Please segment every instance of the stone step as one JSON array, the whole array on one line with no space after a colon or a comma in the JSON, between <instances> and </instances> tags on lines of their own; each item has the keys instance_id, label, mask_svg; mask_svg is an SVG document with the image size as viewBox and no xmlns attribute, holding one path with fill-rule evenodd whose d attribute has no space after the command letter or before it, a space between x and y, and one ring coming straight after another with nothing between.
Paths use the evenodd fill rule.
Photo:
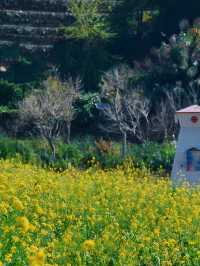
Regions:
<instances>
[{"instance_id":1,"label":"stone step","mask_svg":"<svg viewBox=\"0 0 200 266\"><path fill-rule=\"evenodd\" d=\"M17 25L24 24L32 26L54 27L62 25L68 25L72 22L72 18L70 17L69 13L65 12L51 12L31 11L10 10L0 10L0 24L15 24Z\"/></svg>"},{"instance_id":2,"label":"stone step","mask_svg":"<svg viewBox=\"0 0 200 266\"><path fill-rule=\"evenodd\" d=\"M19 34L20 35L24 35L28 37L31 36L31 38L34 38L34 35L38 35L42 37L44 37L50 35L54 35L54 37L59 37L60 35L59 29L56 27L35 27L27 25L0 25L0 36L8 34L11 35Z\"/></svg>"},{"instance_id":3,"label":"stone step","mask_svg":"<svg viewBox=\"0 0 200 266\"><path fill-rule=\"evenodd\" d=\"M40 50L40 51L45 52L46 52L53 48L53 45L40 45L29 43L21 43L18 45L15 44L17 43L10 41L0 41L0 48L10 48L18 46L18 47L27 51L31 51L32 52Z\"/></svg>"},{"instance_id":4,"label":"stone step","mask_svg":"<svg viewBox=\"0 0 200 266\"><path fill-rule=\"evenodd\" d=\"M26 42L38 45L52 45L56 42L63 39L61 36L49 35L36 35L36 34L32 36L30 33L30 35L16 34L10 34L6 33L2 32L4 33L0 33L0 40L5 41L9 41L17 43L26 43Z\"/></svg>"},{"instance_id":5,"label":"stone step","mask_svg":"<svg viewBox=\"0 0 200 266\"><path fill-rule=\"evenodd\" d=\"M46 11L51 12L49 11L58 12L63 12L67 11L67 6L68 0L0 0L0 10L6 9L25 10L42 11Z\"/></svg>"}]
</instances>

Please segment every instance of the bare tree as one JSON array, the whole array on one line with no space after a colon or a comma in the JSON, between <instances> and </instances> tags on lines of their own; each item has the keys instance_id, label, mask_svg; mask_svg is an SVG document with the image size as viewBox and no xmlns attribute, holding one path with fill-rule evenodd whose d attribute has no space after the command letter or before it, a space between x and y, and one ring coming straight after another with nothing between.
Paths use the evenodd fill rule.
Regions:
<instances>
[{"instance_id":1,"label":"bare tree","mask_svg":"<svg viewBox=\"0 0 200 266\"><path fill-rule=\"evenodd\" d=\"M151 130L150 125L149 114L150 116L150 104L149 100L145 97L144 98L143 91L139 88L135 88L134 90L128 91L126 96L124 100L126 114L127 116L127 124L129 125L129 129L128 131L132 134L141 142L148 140L150 133Z\"/></svg>"},{"instance_id":2,"label":"bare tree","mask_svg":"<svg viewBox=\"0 0 200 266\"><path fill-rule=\"evenodd\" d=\"M122 145L122 155L125 156L127 151L127 134L129 133L135 136L142 142L146 136L147 129L144 125L148 125L149 107L149 102L143 96L141 89L138 88L136 89L131 88L130 79L132 76L132 71L126 65L122 65L111 70L104 75L102 83L102 93L101 97L102 101L106 101L108 104L104 105L101 109L106 119L107 123L101 126L105 131L114 132L120 132L122 136L123 140Z\"/></svg>"},{"instance_id":3,"label":"bare tree","mask_svg":"<svg viewBox=\"0 0 200 266\"><path fill-rule=\"evenodd\" d=\"M155 106L155 115L154 113L151 117L152 133L155 134L156 132L156 136L160 138L158 139L164 139L166 140L170 138L175 132L176 125L175 122L175 113L174 109L170 104L168 99L165 100L167 101L162 101Z\"/></svg>"},{"instance_id":4,"label":"bare tree","mask_svg":"<svg viewBox=\"0 0 200 266\"><path fill-rule=\"evenodd\" d=\"M197 104L199 103L199 98L200 94L198 89L192 86L188 89L188 93L186 94L184 90L181 86L181 82L178 82L176 87L170 90L166 90L165 95L167 97L160 102L155 106L154 110L155 110L154 114L152 114L151 119L153 131L159 134L160 138L168 139L170 138L176 133L177 129L177 125L175 119L175 114L177 110L186 107L190 105Z\"/></svg>"},{"instance_id":5,"label":"bare tree","mask_svg":"<svg viewBox=\"0 0 200 266\"><path fill-rule=\"evenodd\" d=\"M65 82L61 82L58 77L50 77L45 81L43 83L43 90L36 90L23 101L20 105L20 110L21 118L25 121L32 121L38 130L42 137L44 137L48 142L52 152L53 159L55 159L56 151L55 140L61 133L65 124L67 125L68 137L67 136L68 143L70 140L70 129L72 120L74 119L75 113L74 105L73 105L79 94L79 89L81 85L81 81L78 79L74 81L71 78Z\"/></svg>"}]
</instances>

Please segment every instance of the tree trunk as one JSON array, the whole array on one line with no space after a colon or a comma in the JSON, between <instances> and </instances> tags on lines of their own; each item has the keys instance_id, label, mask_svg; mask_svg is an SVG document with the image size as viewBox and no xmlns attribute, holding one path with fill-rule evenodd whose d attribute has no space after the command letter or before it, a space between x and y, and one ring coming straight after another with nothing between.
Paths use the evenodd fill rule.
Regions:
<instances>
[{"instance_id":1,"label":"tree trunk","mask_svg":"<svg viewBox=\"0 0 200 266\"><path fill-rule=\"evenodd\" d=\"M126 132L122 132L122 138L123 136L122 145L122 158L125 158L127 153L127 133Z\"/></svg>"},{"instance_id":2,"label":"tree trunk","mask_svg":"<svg viewBox=\"0 0 200 266\"><path fill-rule=\"evenodd\" d=\"M51 139L48 139L48 142L51 149L52 155L52 161L55 161L56 159L56 149L55 145Z\"/></svg>"},{"instance_id":3,"label":"tree trunk","mask_svg":"<svg viewBox=\"0 0 200 266\"><path fill-rule=\"evenodd\" d=\"M70 144L71 134L71 124L69 123L67 123L67 144Z\"/></svg>"},{"instance_id":4,"label":"tree trunk","mask_svg":"<svg viewBox=\"0 0 200 266\"><path fill-rule=\"evenodd\" d=\"M164 141L167 141L168 139L168 131L166 127L164 130Z\"/></svg>"}]
</instances>

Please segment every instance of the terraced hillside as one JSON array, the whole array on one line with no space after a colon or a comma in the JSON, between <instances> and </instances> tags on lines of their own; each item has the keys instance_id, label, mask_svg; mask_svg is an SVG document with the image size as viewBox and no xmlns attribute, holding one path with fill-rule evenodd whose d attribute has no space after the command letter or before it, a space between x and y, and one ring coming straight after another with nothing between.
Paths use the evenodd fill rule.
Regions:
<instances>
[{"instance_id":1,"label":"terraced hillside","mask_svg":"<svg viewBox=\"0 0 200 266\"><path fill-rule=\"evenodd\" d=\"M0 47L7 47L18 46L24 49L29 50L41 50L45 51L52 47L54 43L62 37L59 32L59 27L63 25L67 25L70 21L70 17L67 8L67 0L0 0Z\"/></svg>"}]
</instances>

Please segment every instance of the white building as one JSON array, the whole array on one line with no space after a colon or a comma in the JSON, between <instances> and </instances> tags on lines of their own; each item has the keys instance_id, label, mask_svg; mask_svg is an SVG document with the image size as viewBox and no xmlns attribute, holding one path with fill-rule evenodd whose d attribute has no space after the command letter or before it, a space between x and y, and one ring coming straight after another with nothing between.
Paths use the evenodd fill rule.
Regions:
<instances>
[{"instance_id":1,"label":"white building","mask_svg":"<svg viewBox=\"0 0 200 266\"><path fill-rule=\"evenodd\" d=\"M185 179L193 184L200 182L200 106L194 105L181 110L176 112L176 117L180 124L180 132L177 144L176 151L172 173L172 180L176 182L181 182Z\"/></svg>"}]
</instances>

